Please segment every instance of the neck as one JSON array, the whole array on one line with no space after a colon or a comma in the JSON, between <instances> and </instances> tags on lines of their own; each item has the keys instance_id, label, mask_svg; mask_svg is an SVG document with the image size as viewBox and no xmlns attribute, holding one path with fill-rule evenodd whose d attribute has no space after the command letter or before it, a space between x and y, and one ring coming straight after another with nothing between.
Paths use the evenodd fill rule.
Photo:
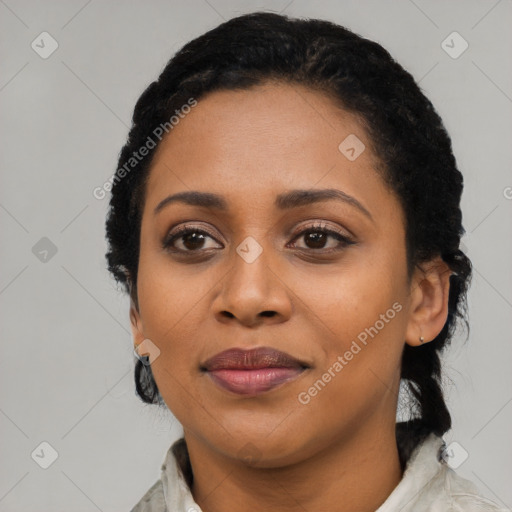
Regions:
<instances>
[{"instance_id":1,"label":"neck","mask_svg":"<svg viewBox=\"0 0 512 512\"><path fill-rule=\"evenodd\" d=\"M291 511L318 510L342 510L346 512L375 511L386 499L400 481L402 476L393 425L385 430L366 432L362 429L350 438L329 444L328 448L303 461L282 467L262 468L250 467L237 460L220 455L201 443L197 437L185 434L194 473L192 492L194 498L204 512L219 512L239 509L265 512L273 510Z\"/></svg>"}]
</instances>

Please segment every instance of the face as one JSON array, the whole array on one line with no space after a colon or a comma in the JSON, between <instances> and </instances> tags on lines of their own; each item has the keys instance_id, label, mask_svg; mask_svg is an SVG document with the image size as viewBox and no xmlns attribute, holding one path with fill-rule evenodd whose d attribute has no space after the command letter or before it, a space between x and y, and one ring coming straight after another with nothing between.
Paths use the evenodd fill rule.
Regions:
<instances>
[{"instance_id":1,"label":"face","mask_svg":"<svg viewBox=\"0 0 512 512\"><path fill-rule=\"evenodd\" d=\"M366 134L354 116L336 107L328 97L303 87L269 83L249 90L215 92L201 99L162 142L154 158L147 186L141 228L138 279L138 310L132 307L131 318L136 345L150 339L154 356L152 370L163 399L194 441L224 456L243 459L252 449L261 466L278 466L308 457L361 432L394 424L401 352L411 329L411 285L407 278L404 221L400 203L376 170L378 162ZM210 195L174 198L170 196L193 192Z\"/></svg>"}]
</instances>

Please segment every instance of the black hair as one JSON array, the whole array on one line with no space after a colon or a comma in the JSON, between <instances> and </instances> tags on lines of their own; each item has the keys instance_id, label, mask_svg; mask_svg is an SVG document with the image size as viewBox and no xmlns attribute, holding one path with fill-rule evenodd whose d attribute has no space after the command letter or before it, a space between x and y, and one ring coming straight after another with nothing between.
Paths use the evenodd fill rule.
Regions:
<instances>
[{"instance_id":1,"label":"black hair","mask_svg":"<svg viewBox=\"0 0 512 512\"><path fill-rule=\"evenodd\" d=\"M302 85L327 94L339 106L355 115L369 135L374 152L379 158L379 172L399 199L405 216L408 275L419 264L440 255L451 271L447 322L433 341L417 347L404 346L400 376L412 396L411 419L397 423L396 434L402 468L414 447L430 433L441 435L451 428L451 418L442 394L440 354L453 337L458 319L466 319L466 296L472 270L470 259L458 248L463 231L460 203L464 179L457 167L450 140L439 115L409 73L400 66L382 46L332 22L314 19L298 19L272 13L256 12L231 19L188 43L169 61L156 81L151 83L137 101L127 141L120 153L118 169L122 168L153 134L156 127L163 126L180 107L215 90L242 90L271 81ZM155 147L131 169L114 178L106 227L109 249L107 255L108 269L137 303L137 275L141 221L146 184ZM137 360L135 370L136 392L147 403L163 403L149 366Z\"/></svg>"}]
</instances>

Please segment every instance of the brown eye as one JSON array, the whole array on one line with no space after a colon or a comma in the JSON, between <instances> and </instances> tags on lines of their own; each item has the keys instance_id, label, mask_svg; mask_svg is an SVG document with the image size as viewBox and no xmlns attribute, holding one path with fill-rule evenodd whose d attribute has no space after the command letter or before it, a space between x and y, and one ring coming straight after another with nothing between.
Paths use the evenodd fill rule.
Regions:
<instances>
[{"instance_id":1,"label":"brown eye","mask_svg":"<svg viewBox=\"0 0 512 512\"><path fill-rule=\"evenodd\" d=\"M355 242L345 235L333 230L326 229L324 225L320 225L318 226L312 226L300 232L293 240L303 239L304 241L305 247L299 247L299 248L315 250L328 250L326 251L336 250L354 244ZM330 247L325 247L329 243L329 239L335 240L334 244Z\"/></svg>"},{"instance_id":2,"label":"brown eye","mask_svg":"<svg viewBox=\"0 0 512 512\"><path fill-rule=\"evenodd\" d=\"M208 232L195 228L184 227L166 238L163 243L163 248L170 250L173 250L185 252L195 252L201 250L214 248L212 247L207 247L206 243L208 239L215 240ZM176 246L181 244L181 247Z\"/></svg>"},{"instance_id":3,"label":"brown eye","mask_svg":"<svg viewBox=\"0 0 512 512\"><path fill-rule=\"evenodd\" d=\"M200 253L212 249L219 248L223 248L223 245L217 241L215 237L205 230L189 226L184 226L168 235L162 244L163 248L169 251L179 253ZM355 243L355 242L346 235L331 229L328 229L323 225L311 226L298 233L293 239L293 241L303 239L304 246L293 245L299 249L308 250L327 253L340 250Z\"/></svg>"},{"instance_id":4,"label":"brown eye","mask_svg":"<svg viewBox=\"0 0 512 512\"><path fill-rule=\"evenodd\" d=\"M329 239L330 235L324 232L316 231L318 232L309 232L303 235L304 241L308 248L313 249L320 249L324 248Z\"/></svg>"}]
</instances>

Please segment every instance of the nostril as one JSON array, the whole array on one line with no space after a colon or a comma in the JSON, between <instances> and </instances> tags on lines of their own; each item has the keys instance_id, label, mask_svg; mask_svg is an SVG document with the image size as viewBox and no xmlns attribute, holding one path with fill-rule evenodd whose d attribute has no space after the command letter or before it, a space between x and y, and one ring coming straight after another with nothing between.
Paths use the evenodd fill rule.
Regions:
<instances>
[{"instance_id":1,"label":"nostril","mask_svg":"<svg viewBox=\"0 0 512 512\"><path fill-rule=\"evenodd\" d=\"M260 314L263 316L271 317L275 316L276 312L274 311L265 311Z\"/></svg>"}]
</instances>

